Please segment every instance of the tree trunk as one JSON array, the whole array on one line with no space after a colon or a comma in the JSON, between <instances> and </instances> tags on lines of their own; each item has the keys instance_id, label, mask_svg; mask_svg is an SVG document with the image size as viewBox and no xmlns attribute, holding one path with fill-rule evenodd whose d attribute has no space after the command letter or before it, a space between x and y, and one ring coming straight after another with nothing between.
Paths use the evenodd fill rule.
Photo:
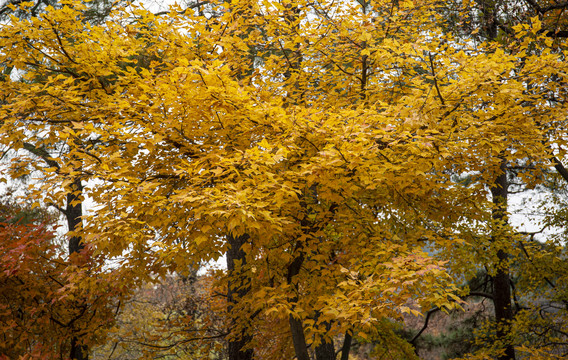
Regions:
<instances>
[{"instance_id":1,"label":"tree trunk","mask_svg":"<svg viewBox=\"0 0 568 360\"><path fill-rule=\"evenodd\" d=\"M291 330L293 343L297 360L310 360L309 354L308 354L304 331L302 321L290 315L289 318L289 322Z\"/></svg>"},{"instance_id":2,"label":"tree trunk","mask_svg":"<svg viewBox=\"0 0 568 360\"><path fill-rule=\"evenodd\" d=\"M510 325L513 319L511 300L510 279L508 261L508 255L505 249L497 248L497 263L493 265L496 272L493 278L493 299L495 310L495 318L497 329L497 340L501 342L505 345L505 352L498 360L515 360L515 353L513 345L507 339ZM492 201L494 206L492 212L492 217L494 224L492 239L493 244L498 243L499 238L503 236L503 230L508 226L507 207L508 194L507 161L504 157L501 157L500 172L496 178L490 190L492 195ZM498 4L495 0L477 0L482 13L481 25L482 31L489 41L495 40L497 36Z\"/></svg>"},{"instance_id":3,"label":"tree trunk","mask_svg":"<svg viewBox=\"0 0 568 360\"><path fill-rule=\"evenodd\" d=\"M73 231L73 235L68 241L68 249L70 255L79 252L84 248L84 244L81 242L82 238L75 233L82 228L82 200L81 198L83 190L83 186L80 179L76 178L72 185L71 189L68 190L67 197L67 206L64 214L65 214L69 231Z\"/></svg>"},{"instance_id":4,"label":"tree trunk","mask_svg":"<svg viewBox=\"0 0 568 360\"><path fill-rule=\"evenodd\" d=\"M504 354L498 360L515 360L515 353L513 345L509 343L507 336L513 317L511 297L509 267L508 264L508 253L500 247L497 251L498 262L494 265L496 272L493 278L493 295L497 333L497 340L506 345ZM491 189L492 198L494 206L492 213L492 218L494 222L494 233L492 237L492 243L497 243L508 223L507 212L508 184L506 165L506 160L502 159L500 167L501 172L497 177Z\"/></svg>"},{"instance_id":5,"label":"tree trunk","mask_svg":"<svg viewBox=\"0 0 568 360\"><path fill-rule=\"evenodd\" d=\"M67 204L64 213L66 218L69 231L73 232L68 242L69 255L80 252L84 247L81 236L77 234L82 228L82 198L83 186L80 178L77 177L72 184L70 189L67 190ZM89 356L89 350L87 345L81 344L78 336L74 336L71 340L71 345L70 356L71 360L88 360Z\"/></svg>"},{"instance_id":6,"label":"tree trunk","mask_svg":"<svg viewBox=\"0 0 568 360\"><path fill-rule=\"evenodd\" d=\"M330 341L323 342L318 346L316 347L315 351L317 360L336 360L334 344L333 340L328 340Z\"/></svg>"},{"instance_id":7,"label":"tree trunk","mask_svg":"<svg viewBox=\"0 0 568 360\"><path fill-rule=\"evenodd\" d=\"M322 339L322 343L318 345L315 349L316 360L336 360L335 352L334 343L333 339ZM325 326L326 332L329 332L331 328L331 322L327 321L323 321L320 326ZM318 323L318 320L321 315L322 314L317 310L315 319Z\"/></svg>"},{"instance_id":8,"label":"tree trunk","mask_svg":"<svg viewBox=\"0 0 568 360\"><path fill-rule=\"evenodd\" d=\"M74 336L71 340L71 347L70 358L73 360L88 360L89 356L88 355L88 347L85 345L79 345L77 344L78 338Z\"/></svg>"},{"instance_id":9,"label":"tree trunk","mask_svg":"<svg viewBox=\"0 0 568 360\"><path fill-rule=\"evenodd\" d=\"M297 360L310 360L307 348L302 320L289 315L289 320L294 348ZM288 267L287 279L287 283L291 285L293 284L293 279L299 272L304 261L304 257L300 243L296 244L296 249L299 253L297 256ZM297 296L289 300L293 303L297 302Z\"/></svg>"},{"instance_id":10,"label":"tree trunk","mask_svg":"<svg viewBox=\"0 0 568 360\"><path fill-rule=\"evenodd\" d=\"M348 360L349 358L350 349L352 341L352 335L348 330L345 334L343 345L341 351L341 360Z\"/></svg>"},{"instance_id":11,"label":"tree trunk","mask_svg":"<svg viewBox=\"0 0 568 360\"><path fill-rule=\"evenodd\" d=\"M229 316L232 316L232 309L237 305L241 298L245 296L250 290L250 279L244 278L237 273L241 270L234 267L238 261L243 267L246 263L246 255L242 249L242 245L248 241L250 237L246 234L236 237L229 233L227 240L229 244L229 248L227 252L227 263L229 279L227 294L228 302L228 310ZM252 336L245 330L241 330L239 334L233 334L235 337L228 342L228 360L252 360L253 356L253 349L243 349L252 339ZM236 318L232 318L232 327L236 322Z\"/></svg>"}]
</instances>

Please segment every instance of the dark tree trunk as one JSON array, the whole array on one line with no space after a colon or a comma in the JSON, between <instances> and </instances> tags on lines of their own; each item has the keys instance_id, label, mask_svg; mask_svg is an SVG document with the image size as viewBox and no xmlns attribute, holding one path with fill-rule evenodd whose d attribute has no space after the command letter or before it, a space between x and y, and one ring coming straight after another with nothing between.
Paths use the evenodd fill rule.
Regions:
<instances>
[{"instance_id":1,"label":"dark tree trunk","mask_svg":"<svg viewBox=\"0 0 568 360\"><path fill-rule=\"evenodd\" d=\"M498 262L494 265L496 272L493 278L493 296L495 312L495 318L497 330L497 340L506 345L504 354L498 360L515 360L515 353L513 345L509 343L507 336L513 317L511 298L510 279L508 261L508 255L504 249L497 249ZM508 183L506 165L506 160L503 159L500 166L501 173L498 175L491 189L492 198L494 206L492 213L495 228L492 240L493 243L497 243L500 237L504 236L503 231L508 222L507 213Z\"/></svg>"},{"instance_id":2,"label":"dark tree trunk","mask_svg":"<svg viewBox=\"0 0 568 360\"><path fill-rule=\"evenodd\" d=\"M81 237L74 233L82 228L82 198L83 186L80 179L78 177L73 183L71 189L68 189L67 198L67 206L64 214L65 214L69 231L74 232L72 237L69 239L68 244L69 254L80 252L84 247Z\"/></svg>"},{"instance_id":3,"label":"dark tree trunk","mask_svg":"<svg viewBox=\"0 0 568 360\"><path fill-rule=\"evenodd\" d=\"M229 244L229 248L227 252L227 265L229 274L228 293L228 312L231 317L233 308L237 305L241 298L245 296L250 291L250 280L238 274L240 270L235 267L237 261L242 266L246 265L246 255L242 249L242 245L246 243L249 239L249 235L245 234L237 237L230 235L226 236ZM244 349L247 344L252 340L251 336L246 330L242 330L239 334L232 334L236 337L229 341L228 346L228 360L252 360L253 356L253 349ZM232 319L233 326L237 319Z\"/></svg>"},{"instance_id":4,"label":"dark tree trunk","mask_svg":"<svg viewBox=\"0 0 568 360\"><path fill-rule=\"evenodd\" d=\"M57 208L65 216L69 231L73 233L68 242L69 256L79 252L84 248L81 237L78 232L82 229L82 200L83 186L80 177L76 177L70 187L66 189L67 193L67 203L65 209ZM56 169L58 174L60 171L60 166L58 162L53 159L47 150L37 147L30 143L23 143L23 148L42 159L50 167ZM78 336L73 336L71 340L70 360L88 360L88 347L80 342Z\"/></svg>"},{"instance_id":5,"label":"dark tree trunk","mask_svg":"<svg viewBox=\"0 0 568 360\"><path fill-rule=\"evenodd\" d=\"M71 340L71 347L70 358L73 360L88 360L89 356L88 355L88 347L85 345L78 345L77 342L78 341L77 337L73 337Z\"/></svg>"},{"instance_id":6,"label":"dark tree trunk","mask_svg":"<svg viewBox=\"0 0 568 360\"><path fill-rule=\"evenodd\" d=\"M333 339L325 340L327 339L322 339L322 343L318 345L315 349L316 360L334 360L336 359ZM322 322L320 326L325 326L326 332L329 332L331 328L331 322L327 321ZM321 315L321 314L318 310L316 316L316 323Z\"/></svg>"},{"instance_id":7,"label":"dark tree trunk","mask_svg":"<svg viewBox=\"0 0 568 360\"><path fill-rule=\"evenodd\" d=\"M344 340L341 352L341 360L348 360L349 358L350 349L352 341L352 335L348 330L345 334Z\"/></svg>"},{"instance_id":8,"label":"dark tree trunk","mask_svg":"<svg viewBox=\"0 0 568 360\"><path fill-rule=\"evenodd\" d=\"M497 26L497 18L498 14L497 10L497 5L495 0L476 0L479 6L482 13L481 25L482 29L482 34L486 36L488 40L492 40L496 39L498 27Z\"/></svg>"},{"instance_id":9,"label":"dark tree trunk","mask_svg":"<svg viewBox=\"0 0 568 360\"><path fill-rule=\"evenodd\" d=\"M297 360L310 360L307 348L303 326L301 319L297 319L290 315L289 317L289 321L293 343ZM299 273L304 260L304 256L300 245L296 244L296 249L299 253L297 256L288 267L287 280L288 284L293 284L293 278ZM293 303L297 302L298 298L296 297L289 300Z\"/></svg>"},{"instance_id":10,"label":"dark tree trunk","mask_svg":"<svg viewBox=\"0 0 568 360\"><path fill-rule=\"evenodd\" d=\"M511 301L510 279L508 261L508 255L505 249L498 248L497 251L498 262L494 264L495 274L493 278L493 299L495 310L495 318L497 329L497 340L505 345L505 352L498 360L515 360L515 354L514 348L507 338L513 317ZM493 206L492 217L495 229L492 240L493 244L497 243L500 237L504 236L503 231L508 224L507 210L508 188L509 185L507 177L507 160L503 157L501 157L500 172L496 178L490 190L492 195ZM498 20L498 2L494 0L477 0L482 13L481 29L489 42L497 38Z\"/></svg>"},{"instance_id":11,"label":"dark tree trunk","mask_svg":"<svg viewBox=\"0 0 568 360\"><path fill-rule=\"evenodd\" d=\"M289 318L289 322L291 330L293 343L297 360L310 360L307 348L303 326L302 321L290 315Z\"/></svg>"},{"instance_id":12,"label":"dark tree trunk","mask_svg":"<svg viewBox=\"0 0 568 360\"><path fill-rule=\"evenodd\" d=\"M72 236L69 238L68 243L69 255L80 252L84 247L81 236L79 236L77 232L82 228L82 198L83 186L80 178L76 178L69 189L67 189L67 204L64 212L67 222L69 231L73 232ZM89 350L87 346L79 343L79 337L75 336L71 339L71 347L70 356L71 360L88 360L89 356Z\"/></svg>"},{"instance_id":13,"label":"dark tree trunk","mask_svg":"<svg viewBox=\"0 0 568 360\"><path fill-rule=\"evenodd\" d=\"M318 346L316 347L315 351L317 360L336 360L334 344L333 340L329 340L328 342L323 342Z\"/></svg>"}]
</instances>

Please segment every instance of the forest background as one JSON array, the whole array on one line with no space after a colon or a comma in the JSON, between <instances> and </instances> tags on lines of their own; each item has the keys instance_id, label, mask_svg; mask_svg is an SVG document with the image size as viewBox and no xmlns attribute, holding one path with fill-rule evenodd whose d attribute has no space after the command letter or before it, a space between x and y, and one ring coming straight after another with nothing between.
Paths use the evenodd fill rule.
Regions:
<instances>
[{"instance_id":1,"label":"forest background","mask_svg":"<svg viewBox=\"0 0 568 360\"><path fill-rule=\"evenodd\" d=\"M0 216L0 359L253 359L344 360L364 357L397 359L426 357L432 345L445 350L437 358L558 359L568 356L568 269L566 261L566 127L568 3L554 0L402 1L205 1L177 4L157 13L129 1L9 1L0 10L0 137L3 181L19 188L3 197ZM522 193L537 222L530 231L510 221L520 210L511 206L511 195ZM452 317L452 326L425 337L431 318ZM228 267L199 274L199 268L224 256ZM55 227L59 216L67 223L65 235L57 235ZM94 204L87 214L82 211L86 198Z\"/></svg>"}]
</instances>

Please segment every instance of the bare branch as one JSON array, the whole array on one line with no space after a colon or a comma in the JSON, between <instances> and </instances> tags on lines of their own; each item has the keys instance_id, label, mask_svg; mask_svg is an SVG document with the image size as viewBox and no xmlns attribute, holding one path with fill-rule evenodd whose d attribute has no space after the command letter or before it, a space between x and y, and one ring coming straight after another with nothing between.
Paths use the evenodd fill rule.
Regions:
<instances>
[{"instance_id":1,"label":"bare branch","mask_svg":"<svg viewBox=\"0 0 568 360\"><path fill-rule=\"evenodd\" d=\"M180 15L182 15L184 14L190 9L194 9L210 3L210 1L201 1L203 2L198 2L194 4L189 5L186 9L176 12ZM163 11L155 13L154 15L157 16L165 15L171 13L171 11L165 10L167 11Z\"/></svg>"}]
</instances>

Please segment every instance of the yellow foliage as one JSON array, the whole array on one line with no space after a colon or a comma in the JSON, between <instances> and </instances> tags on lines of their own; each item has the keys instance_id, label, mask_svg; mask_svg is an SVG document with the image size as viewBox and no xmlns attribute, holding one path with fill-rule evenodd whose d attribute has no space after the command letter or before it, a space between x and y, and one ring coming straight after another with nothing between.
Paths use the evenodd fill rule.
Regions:
<instances>
[{"instance_id":1,"label":"yellow foliage","mask_svg":"<svg viewBox=\"0 0 568 360\"><path fill-rule=\"evenodd\" d=\"M568 66L559 52L544 51L538 56L526 56L529 47L547 45L536 18L530 28L517 27L507 50L492 43L475 44L443 34L436 1L370 2L363 9L358 2L262 2L239 0L215 6L219 16L208 18L192 11L171 11L158 17L138 6L117 8L102 26L82 22L85 7L80 1L70 0L65 5L30 20L14 19L0 30L0 65L18 69L23 79L4 79L0 88L0 142L19 149L27 141L52 152L61 169L45 171L48 202L62 204L65 193L59 190L77 176L93 181L86 193L97 205L96 212L86 218L82 234L96 252L109 258L126 257L120 264L141 278L187 268L193 264L216 260L227 251L226 236L250 236L242 249L244 257L220 283L246 281L247 293L232 310L240 321L234 328L261 327L271 320L280 325L290 316L304 321L306 337L315 344L351 330L369 335L386 318L396 318L409 311L404 304L413 299L423 310L435 306L447 309L459 307L456 284L476 271L472 264L490 264L500 243L487 240L495 226L486 193L499 171L503 156L512 164L530 159L534 164L547 164L529 175L536 185L547 170L552 148L565 147L565 136L551 132L555 119L566 117L563 106L552 106L532 88L540 88L563 95ZM461 186L455 174L473 177L471 186ZM289 275L295 258L302 261L297 273ZM24 175L23 167L13 166L13 177ZM250 313L263 314L249 324Z\"/></svg>"}]
</instances>

